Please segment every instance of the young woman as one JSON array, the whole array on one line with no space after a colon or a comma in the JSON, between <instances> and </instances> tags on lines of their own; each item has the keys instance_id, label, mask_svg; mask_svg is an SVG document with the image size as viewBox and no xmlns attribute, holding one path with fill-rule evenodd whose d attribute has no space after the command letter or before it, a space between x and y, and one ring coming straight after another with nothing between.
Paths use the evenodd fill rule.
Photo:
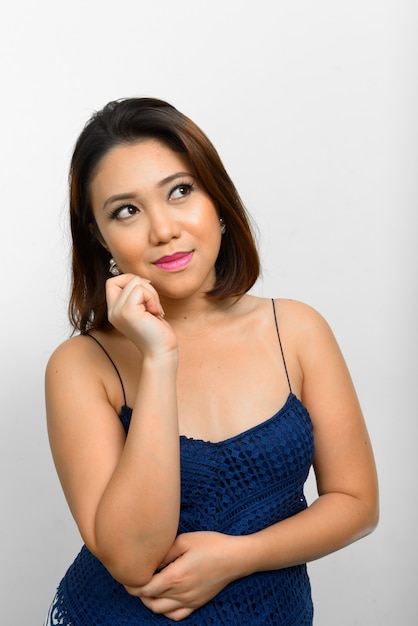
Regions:
<instances>
[{"instance_id":1,"label":"young woman","mask_svg":"<svg viewBox=\"0 0 418 626\"><path fill-rule=\"evenodd\" d=\"M300 302L259 298L247 294L259 275L259 260L243 205L213 146L199 128L172 106L156 99L134 98L110 103L88 121L76 144L70 172L70 202L73 254L70 315L76 334L53 352L46 371L47 418L52 452L62 486L85 545L61 582L46 624L111 626L182 623L192 625L244 625L307 626L312 624L313 609L306 563L339 549L369 533L377 524L378 504L376 473L368 434L346 365L328 325L318 313ZM319 497L308 507L302 490L313 462Z\"/></svg>"}]
</instances>

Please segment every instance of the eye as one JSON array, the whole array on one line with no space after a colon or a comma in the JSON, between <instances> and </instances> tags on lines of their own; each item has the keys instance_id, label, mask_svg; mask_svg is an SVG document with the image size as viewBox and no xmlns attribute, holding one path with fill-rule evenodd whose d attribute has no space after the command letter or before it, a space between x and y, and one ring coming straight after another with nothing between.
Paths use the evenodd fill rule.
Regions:
<instances>
[{"instance_id":1,"label":"eye","mask_svg":"<svg viewBox=\"0 0 418 626\"><path fill-rule=\"evenodd\" d=\"M133 205L129 204L118 207L111 212L111 218L123 221L128 219L139 212L139 209Z\"/></svg>"},{"instance_id":2,"label":"eye","mask_svg":"<svg viewBox=\"0 0 418 626\"><path fill-rule=\"evenodd\" d=\"M193 184L187 183L180 183L173 188L170 193L169 198L175 200L183 198L189 195L193 189Z\"/></svg>"}]
</instances>

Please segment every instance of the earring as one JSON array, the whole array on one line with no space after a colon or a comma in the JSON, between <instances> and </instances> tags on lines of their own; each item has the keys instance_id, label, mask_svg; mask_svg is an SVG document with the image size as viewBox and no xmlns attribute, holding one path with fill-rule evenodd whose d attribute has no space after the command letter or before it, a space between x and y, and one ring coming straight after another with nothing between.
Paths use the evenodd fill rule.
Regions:
<instances>
[{"instance_id":1,"label":"earring","mask_svg":"<svg viewBox=\"0 0 418 626\"><path fill-rule=\"evenodd\" d=\"M226 226L222 217L219 218L220 226L221 235L224 235L226 231Z\"/></svg>"},{"instance_id":2,"label":"earring","mask_svg":"<svg viewBox=\"0 0 418 626\"><path fill-rule=\"evenodd\" d=\"M121 273L119 268L117 265L116 261L112 258L110 258L109 265L109 271L113 276L117 276Z\"/></svg>"}]
</instances>

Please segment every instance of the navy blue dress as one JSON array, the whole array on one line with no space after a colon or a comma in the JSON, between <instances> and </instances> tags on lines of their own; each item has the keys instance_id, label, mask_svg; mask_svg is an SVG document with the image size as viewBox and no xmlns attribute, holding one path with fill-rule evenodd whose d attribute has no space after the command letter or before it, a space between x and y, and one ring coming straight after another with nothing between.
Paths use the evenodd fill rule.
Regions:
<instances>
[{"instance_id":1,"label":"navy blue dress","mask_svg":"<svg viewBox=\"0 0 418 626\"><path fill-rule=\"evenodd\" d=\"M290 390L286 403L274 416L258 425L224 441L213 443L182 436L180 441L181 469L181 511L178 533L198 531L213 531L233 535L245 535L254 533L300 512L307 506L303 490L312 462L314 451L311 419L306 408ZM232 582L214 598L181 622L185 626L258 626L312 626L313 613L310 584L305 564L283 569L256 573ZM175 623L164 616L155 614L145 607L139 598L129 595L121 584L114 580L97 558L84 546L61 582L50 613L50 623L65 626L119 626L166 625ZM128 432L132 410L125 405L121 410L120 419Z\"/></svg>"}]
</instances>

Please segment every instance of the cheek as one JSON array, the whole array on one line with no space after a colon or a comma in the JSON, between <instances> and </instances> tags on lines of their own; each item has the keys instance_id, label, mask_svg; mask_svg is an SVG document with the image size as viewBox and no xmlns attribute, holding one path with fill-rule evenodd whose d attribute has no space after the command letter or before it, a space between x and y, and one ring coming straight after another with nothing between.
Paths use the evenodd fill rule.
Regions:
<instances>
[{"instance_id":1,"label":"cheek","mask_svg":"<svg viewBox=\"0 0 418 626\"><path fill-rule=\"evenodd\" d=\"M124 233L118 232L107 233L107 242L108 248L114 257L120 260L120 262L137 262L142 260L146 246L144 234L137 231L126 229Z\"/></svg>"},{"instance_id":2,"label":"cheek","mask_svg":"<svg viewBox=\"0 0 418 626\"><path fill-rule=\"evenodd\" d=\"M191 218L193 222L196 226L204 226L206 231L220 229L219 220L219 216L215 206L213 202L209 199L204 199L199 205L192 214Z\"/></svg>"}]
</instances>

